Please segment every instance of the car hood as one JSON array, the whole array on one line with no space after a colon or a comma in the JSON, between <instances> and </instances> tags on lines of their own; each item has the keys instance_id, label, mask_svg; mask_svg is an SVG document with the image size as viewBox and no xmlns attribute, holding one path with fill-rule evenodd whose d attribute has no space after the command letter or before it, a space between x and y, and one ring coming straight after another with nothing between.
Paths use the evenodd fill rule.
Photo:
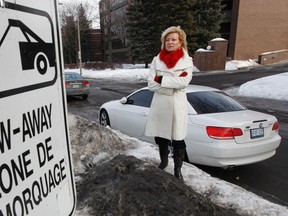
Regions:
<instances>
[{"instance_id":1,"label":"car hood","mask_svg":"<svg viewBox=\"0 0 288 216\"><path fill-rule=\"evenodd\" d=\"M120 100L118 98L117 100L113 100L106 102L100 106L102 107L100 108L105 107L106 108L109 104L109 108L111 106L120 104Z\"/></svg>"}]
</instances>

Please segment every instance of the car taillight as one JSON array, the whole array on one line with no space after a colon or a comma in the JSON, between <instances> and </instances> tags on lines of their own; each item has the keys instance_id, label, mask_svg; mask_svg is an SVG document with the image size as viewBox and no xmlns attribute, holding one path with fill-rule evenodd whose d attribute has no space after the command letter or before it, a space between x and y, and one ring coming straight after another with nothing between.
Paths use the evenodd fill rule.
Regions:
<instances>
[{"instance_id":1,"label":"car taillight","mask_svg":"<svg viewBox=\"0 0 288 216\"><path fill-rule=\"evenodd\" d=\"M242 136L243 134L242 130L239 128L232 128L220 127L208 126L206 127L206 131L208 135L208 136L214 139L232 139L237 136Z\"/></svg>"},{"instance_id":2,"label":"car taillight","mask_svg":"<svg viewBox=\"0 0 288 216\"><path fill-rule=\"evenodd\" d=\"M277 120L273 125L272 130L274 131L278 131L280 127L279 124L279 123Z\"/></svg>"},{"instance_id":3,"label":"car taillight","mask_svg":"<svg viewBox=\"0 0 288 216\"><path fill-rule=\"evenodd\" d=\"M89 86L89 82L88 81L84 81L83 80L82 85L88 87Z\"/></svg>"},{"instance_id":4,"label":"car taillight","mask_svg":"<svg viewBox=\"0 0 288 216\"><path fill-rule=\"evenodd\" d=\"M65 82L65 87L70 86L70 83L69 82Z\"/></svg>"}]
</instances>

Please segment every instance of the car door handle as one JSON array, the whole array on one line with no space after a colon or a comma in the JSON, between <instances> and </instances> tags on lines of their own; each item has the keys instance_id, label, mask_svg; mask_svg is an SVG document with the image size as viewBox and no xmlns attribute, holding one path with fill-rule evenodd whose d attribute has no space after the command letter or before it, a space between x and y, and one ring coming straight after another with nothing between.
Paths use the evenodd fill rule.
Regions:
<instances>
[{"instance_id":1,"label":"car door handle","mask_svg":"<svg viewBox=\"0 0 288 216\"><path fill-rule=\"evenodd\" d=\"M143 112L139 113L143 116L147 116L147 113Z\"/></svg>"}]
</instances>

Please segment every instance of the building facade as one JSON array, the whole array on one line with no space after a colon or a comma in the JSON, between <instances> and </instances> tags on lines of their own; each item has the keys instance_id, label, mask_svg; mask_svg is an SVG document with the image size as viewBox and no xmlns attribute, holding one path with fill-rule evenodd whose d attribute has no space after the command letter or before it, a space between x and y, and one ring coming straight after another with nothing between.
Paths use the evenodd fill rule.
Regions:
<instances>
[{"instance_id":1,"label":"building facade","mask_svg":"<svg viewBox=\"0 0 288 216\"><path fill-rule=\"evenodd\" d=\"M257 59L262 53L288 49L288 0L275 0L271 1L267 0L222 0L224 17L220 30L221 37L229 41L228 48L227 57L231 59L240 60L253 59ZM129 62L129 42L126 37L125 30L125 26L126 18L125 14L130 2L129 0L101 0L99 4L100 8L100 25L102 34L102 38L104 59L109 59L114 62ZM109 34L109 29L111 29Z\"/></svg>"},{"instance_id":2,"label":"building facade","mask_svg":"<svg viewBox=\"0 0 288 216\"><path fill-rule=\"evenodd\" d=\"M103 48L102 42L101 31L100 29L92 29L91 34L91 46L92 54L93 58L92 61L101 61L105 60L103 58L102 48Z\"/></svg>"},{"instance_id":3,"label":"building facade","mask_svg":"<svg viewBox=\"0 0 288 216\"><path fill-rule=\"evenodd\" d=\"M245 59L257 59L259 55L265 52L270 52L279 50L288 49L288 0L275 0L271 1L263 0L233 0L231 27L229 42L228 56L234 59L244 60Z\"/></svg>"},{"instance_id":4,"label":"building facade","mask_svg":"<svg viewBox=\"0 0 288 216\"><path fill-rule=\"evenodd\" d=\"M129 50L129 42L126 36L126 12L130 2L129 0L102 0L99 2L100 18L100 24L102 36L103 52L103 56L105 61L111 62L130 63Z\"/></svg>"}]
</instances>

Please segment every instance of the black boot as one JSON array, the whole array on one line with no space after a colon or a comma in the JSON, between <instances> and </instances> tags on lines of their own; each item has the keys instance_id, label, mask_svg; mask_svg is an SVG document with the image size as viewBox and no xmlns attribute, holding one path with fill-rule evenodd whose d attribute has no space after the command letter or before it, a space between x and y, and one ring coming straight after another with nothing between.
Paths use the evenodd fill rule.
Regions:
<instances>
[{"instance_id":1,"label":"black boot","mask_svg":"<svg viewBox=\"0 0 288 216\"><path fill-rule=\"evenodd\" d=\"M161 161L158 167L158 168L162 169L162 170L166 168L168 164L168 157L169 153L168 146L169 140L163 138L157 137L155 137L155 141L157 145L158 143L159 148L159 152Z\"/></svg>"},{"instance_id":2,"label":"black boot","mask_svg":"<svg viewBox=\"0 0 288 216\"><path fill-rule=\"evenodd\" d=\"M181 170L185 155L186 151L185 149L179 149L175 148L173 149L174 157L174 176L180 180L182 181L184 180L182 175Z\"/></svg>"},{"instance_id":3,"label":"black boot","mask_svg":"<svg viewBox=\"0 0 288 216\"><path fill-rule=\"evenodd\" d=\"M185 157L186 151L186 146L184 142L183 140L181 144L182 145L177 145L176 146L175 141L173 146L174 164L174 176L179 179L179 180L184 181L181 171L182 165ZM179 142L178 140L176 143ZM184 143L184 145L182 144Z\"/></svg>"}]
</instances>

